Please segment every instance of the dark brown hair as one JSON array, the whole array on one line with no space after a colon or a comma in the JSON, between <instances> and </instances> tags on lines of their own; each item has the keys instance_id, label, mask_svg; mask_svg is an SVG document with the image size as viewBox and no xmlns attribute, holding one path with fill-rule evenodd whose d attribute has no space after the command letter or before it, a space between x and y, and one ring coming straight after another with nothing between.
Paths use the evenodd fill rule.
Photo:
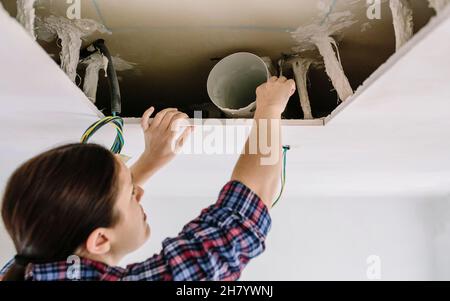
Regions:
<instances>
[{"instance_id":1,"label":"dark brown hair","mask_svg":"<svg viewBox=\"0 0 450 301\"><path fill-rule=\"evenodd\" d=\"M111 152L100 145L92 144L68 144L47 151L23 163L9 178L4 194L2 206L2 217L7 230L13 241L17 252L22 257L29 258L43 262L50 262L64 260L78 249L95 229L101 227L112 227L117 221L118 217L115 207L118 191L118 173L119 165ZM3 280L23 280L26 267L17 260L8 271Z\"/></svg>"}]
</instances>

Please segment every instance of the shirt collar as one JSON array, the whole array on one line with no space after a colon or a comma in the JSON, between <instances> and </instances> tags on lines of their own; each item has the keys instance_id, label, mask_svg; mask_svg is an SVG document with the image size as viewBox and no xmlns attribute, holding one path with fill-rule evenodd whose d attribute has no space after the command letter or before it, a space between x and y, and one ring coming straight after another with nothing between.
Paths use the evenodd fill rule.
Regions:
<instances>
[{"instance_id":1,"label":"shirt collar","mask_svg":"<svg viewBox=\"0 0 450 301\"><path fill-rule=\"evenodd\" d=\"M119 267L113 267L101 262L85 258L73 257L71 260L54 262L41 264L32 264L28 265L25 275L25 280L44 281L59 281L94 280L106 280L110 281L119 280L123 274L125 270Z\"/></svg>"}]
</instances>

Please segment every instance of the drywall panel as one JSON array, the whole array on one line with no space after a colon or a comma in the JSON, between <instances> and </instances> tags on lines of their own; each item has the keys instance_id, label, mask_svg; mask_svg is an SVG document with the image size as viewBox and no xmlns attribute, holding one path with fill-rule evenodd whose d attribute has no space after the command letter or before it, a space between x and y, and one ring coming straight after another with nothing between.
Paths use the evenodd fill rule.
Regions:
<instances>
[{"instance_id":1,"label":"drywall panel","mask_svg":"<svg viewBox=\"0 0 450 301\"><path fill-rule=\"evenodd\" d=\"M2 193L8 177L18 165L30 157L57 144L77 141L82 133L89 124L97 120L101 115L78 88L74 85L39 45L33 41L21 26L4 11L0 4L0 107L0 117L3 125L0 131L2 138L0 156L0 189ZM0 230L0 260L2 264L14 253L12 244L1 223Z\"/></svg>"}]
</instances>

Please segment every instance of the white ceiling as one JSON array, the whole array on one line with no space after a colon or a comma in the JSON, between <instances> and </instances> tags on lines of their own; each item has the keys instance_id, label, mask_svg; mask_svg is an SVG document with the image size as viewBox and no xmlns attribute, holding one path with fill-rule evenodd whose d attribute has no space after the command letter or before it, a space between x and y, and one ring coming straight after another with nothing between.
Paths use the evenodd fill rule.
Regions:
<instances>
[{"instance_id":1,"label":"white ceiling","mask_svg":"<svg viewBox=\"0 0 450 301\"><path fill-rule=\"evenodd\" d=\"M443 193L449 190L450 170L449 143L450 119L450 87L447 82L450 77L450 61L447 56L450 51L450 42L446 38L450 30L450 21L448 20L428 36L425 31L416 36L411 44L418 43L410 52L397 54L389 65L398 60L386 73L357 97L355 101L325 127L284 127L285 143L296 147L288 154L288 182L286 194L292 196L303 196L363 194L416 194ZM0 62L3 67L0 73L0 96L3 106L1 117L8 130L3 127L2 140L4 144L1 157L2 179L6 178L15 166L30 155L56 144L68 141L77 141L86 127L97 118L89 103L83 95L64 75L45 53L22 33L20 27L2 19L3 25ZM229 177L233 163L237 159L236 155L182 155L149 184L153 195L215 195L221 184ZM136 124L127 123L126 128L126 146L124 152L136 157L143 147L140 129ZM112 136L111 131L109 136L99 136L99 141L108 144ZM172 189L176 182L177 190Z\"/></svg>"}]
</instances>

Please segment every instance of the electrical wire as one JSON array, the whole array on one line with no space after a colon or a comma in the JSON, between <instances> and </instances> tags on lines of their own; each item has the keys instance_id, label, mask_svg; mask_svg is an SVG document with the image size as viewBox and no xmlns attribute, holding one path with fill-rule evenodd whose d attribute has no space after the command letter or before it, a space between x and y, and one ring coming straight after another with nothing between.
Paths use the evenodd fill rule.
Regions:
<instances>
[{"instance_id":1,"label":"electrical wire","mask_svg":"<svg viewBox=\"0 0 450 301\"><path fill-rule=\"evenodd\" d=\"M110 151L116 154L120 154L124 145L123 128L124 121L119 115L121 112L121 100L120 89L117 74L113 64L111 55L102 38L94 42L90 47L88 47L81 52L81 57L88 56L92 54L89 48L93 47L99 52L108 59L107 73L110 90L111 116L105 117L91 125L84 133L81 138L81 143L86 144L95 132L107 124L111 123L116 129L117 134ZM129 158L128 156L120 155L126 162Z\"/></svg>"},{"instance_id":2,"label":"electrical wire","mask_svg":"<svg viewBox=\"0 0 450 301\"><path fill-rule=\"evenodd\" d=\"M116 154L120 154L122 149L124 145L123 130L123 119L113 112L112 116L108 116L92 124L84 133L81 138L81 143L86 144L94 133L104 126L108 124L112 124L116 129L117 134L113 144L110 150Z\"/></svg>"},{"instance_id":3,"label":"electrical wire","mask_svg":"<svg viewBox=\"0 0 450 301\"><path fill-rule=\"evenodd\" d=\"M282 162L281 181L281 189L279 194L276 200L273 202L272 207L274 207L280 200L284 191L285 186L286 182L286 169L287 155L287 151L290 150L290 146L286 145L288 146L283 146Z\"/></svg>"}]
</instances>

